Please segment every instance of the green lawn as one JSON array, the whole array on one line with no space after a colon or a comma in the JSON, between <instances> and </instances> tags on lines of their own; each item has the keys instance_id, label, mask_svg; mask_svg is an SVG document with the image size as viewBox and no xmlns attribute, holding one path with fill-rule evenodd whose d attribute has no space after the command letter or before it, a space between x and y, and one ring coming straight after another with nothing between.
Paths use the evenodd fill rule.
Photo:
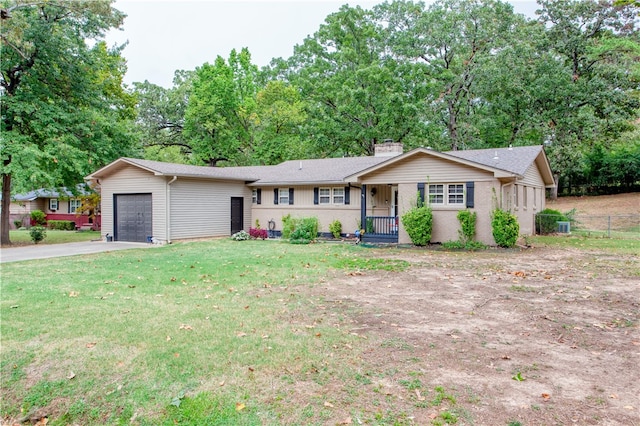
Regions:
<instances>
[{"instance_id":1,"label":"green lawn","mask_svg":"<svg viewBox=\"0 0 640 426\"><path fill-rule=\"evenodd\" d=\"M101 235L99 231L72 231L50 230L46 230L46 238L38 244L55 244L75 242L89 241L101 238ZM30 234L28 230L12 230L10 233L10 239L13 245L29 245L34 244L31 239Z\"/></svg>"},{"instance_id":2,"label":"green lawn","mask_svg":"<svg viewBox=\"0 0 640 426\"><path fill-rule=\"evenodd\" d=\"M327 396L313 396L315 385L320 389L330 383L339 383L344 397L356 400L363 383L371 380L361 369L362 337L349 332L351 313L328 309L323 297L312 297L300 286L313 286L337 275L362 270L399 271L409 266L405 261L394 259L395 249L372 250L351 244L330 244L292 245L278 241L250 241L212 240L72 257L2 264L2 297L0 303L0 394L2 398L0 419L15 419L45 406L50 425L84 424L197 425L238 424L242 425L322 423L330 411L322 408ZM533 244L586 249L607 246L609 251L636 254L640 247L638 241L565 237L534 237ZM370 424L403 424L403 413L384 413L362 420ZM289 403L293 396L309 393L308 405L299 406Z\"/></svg>"},{"instance_id":3,"label":"green lawn","mask_svg":"<svg viewBox=\"0 0 640 426\"><path fill-rule=\"evenodd\" d=\"M389 260L364 260L368 250L353 245L321 244L302 246L273 241L236 241L219 240L65 258L11 263L2 266L1 337L1 368L2 418L15 418L39 407L48 407L49 425L78 424L129 424L134 417L137 424L281 424L284 417L304 424L305 408L286 404L292 383L307 380L311 371L317 381L342 376L347 383L354 378L352 358L359 338L341 329L342 317L326 321L325 312L317 310L323 300L301 297L296 286L325 280L335 268L352 268L361 264L370 269L403 269L406 262Z\"/></svg>"}]
</instances>

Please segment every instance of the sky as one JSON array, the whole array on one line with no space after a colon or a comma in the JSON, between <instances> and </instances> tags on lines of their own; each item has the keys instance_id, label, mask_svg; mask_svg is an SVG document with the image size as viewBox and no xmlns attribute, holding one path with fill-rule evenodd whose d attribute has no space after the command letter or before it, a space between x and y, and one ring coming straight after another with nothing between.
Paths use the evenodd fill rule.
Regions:
<instances>
[{"instance_id":1,"label":"sky","mask_svg":"<svg viewBox=\"0 0 640 426\"><path fill-rule=\"evenodd\" d=\"M127 15L122 29L110 31L105 37L109 46L127 44L123 52L128 68L124 81L129 85L134 82L148 81L166 88L171 88L175 70L192 70L205 63L213 63L218 55L227 58L232 49L239 50L246 46L252 56L252 62L260 67L268 65L273 58L289 58L293 53L294 46L303 42L306 37L314 34L328 15L338 11L341 5L347 3L352 7L359 6L368 9L383 1L359 0L261 0L241 1L203 0L116 0L114 7ZM534 0L510 0L516 12L533 17L537 6Z\"/></svg>"}]
</instances>

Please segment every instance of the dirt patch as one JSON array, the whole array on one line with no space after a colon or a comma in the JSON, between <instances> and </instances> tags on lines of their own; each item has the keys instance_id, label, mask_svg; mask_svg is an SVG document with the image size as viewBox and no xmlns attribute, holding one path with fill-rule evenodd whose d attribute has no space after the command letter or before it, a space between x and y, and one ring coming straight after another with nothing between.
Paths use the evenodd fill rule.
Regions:
<instances>
[{"instance_id":1,"label":"dirt patch","mask_svg":"<svg viewBox=\"0 0 640 426\"><path fill-rule=\"evenodd\" d=\"M576 214L613 215L617 215L640 214L640 193L627 193L623 194L596 196L561 197L556 200L547 200L546 207L563 212L566 212L572 209L576 209Z\"/></svg>"},{"instance_id":2,"label":"dirt patch","mask_svg":"<svg viewBox=\"0 0 640 426\"><path fill-rule=\"evenodd\" d=\"M533 248L522 251L490 251L478 253L455 253L415 250L386 251L372 249L371 256L392 257L408 261L412 266L404 272L366 271L337 276L328 282L309 290L349 318L352 332L366 337L367 346L362 355L362 370L371 377L369 403L373 411L380 402L380 391L394 399L393 410L404 414L409 424L430 424L435 421L444 422L443 412L455 415L459 424L492 425L522 424L527 425L640 425L640 332L640 271L637 257L544 248ZM436 404L440 390L453 398Z\"/></svg>"}]
</instances>

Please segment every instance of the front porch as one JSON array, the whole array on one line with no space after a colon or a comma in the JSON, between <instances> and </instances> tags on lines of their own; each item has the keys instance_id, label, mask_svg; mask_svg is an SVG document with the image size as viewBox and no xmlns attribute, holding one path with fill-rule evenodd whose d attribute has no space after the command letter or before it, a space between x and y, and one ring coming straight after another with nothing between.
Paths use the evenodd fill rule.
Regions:
<instances>
[{"instance_id":1,"label":"front porch","mask_svg":"<svg viewBox=\"0 0 640 426\"><path fill-rule=\"evenodd\" d=\"M364 226L365 233L361 236L361 240L365 242L380 243L398 243L398 222L399 218L396 216L365 216L365 228Z\"/></svg>"}]
</instances>

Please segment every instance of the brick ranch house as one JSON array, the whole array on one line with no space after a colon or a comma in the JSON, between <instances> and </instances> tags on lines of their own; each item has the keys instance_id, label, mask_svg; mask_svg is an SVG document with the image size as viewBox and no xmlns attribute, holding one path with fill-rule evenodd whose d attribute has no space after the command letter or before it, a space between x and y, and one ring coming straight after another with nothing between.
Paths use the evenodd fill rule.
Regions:
<instances>
[{"instance_id":1,"label":"brick ranch house","mask_svg":"<svg viewBox=\"0 0 640 426\"><path fill-rule=\"evenodd\" d=\"M45 220L63 220L75 222L77 228L82 227L96 229L100 229L100 215L96 215L95 218L90 218L88 212L78 215L76 210L80 208L82 204L81 199L66 188L55 190L51 190L43 188L26 193L13 195L10 206L10 225L13 229L16 227L14 222L18 221L24 226L29 226L31 223L30 216L32 211L39 210L45 213ZM79 188L79 194L85 194L86 192L83 188Z\"/></svg>"},{"instance_id":2,"label":"brick ranch house","mask_svg":"<svg viewBox=\"0 0 640 426\"><path fill-rule=\"evenodd\" d=\"M456 216L459 210L467 208L478 213L476 240L494 246L490 220L491 212L496 205L512 212L518 217L521 235L533 234L535 214L545 208L545 190L555 186L549 163L542 146L442 152L420 147L403 154L402 144L389 142L378 145L374 156L287 161L277 165L217 168L183 165L122 157L88 176L86 180L101 185L102 234L118 241L155 241L163 244L182 239L228 236L240 230L256 227L256 223L277 235L282 228L282 217L289 214L293 217L318 217L321 233L329 233L329 224L335 220L341 221L343 233L352 233L360 227L367 230L364 240L411 243L398 217L414 205L418 196L425 197L434 211L432 242L457 240L460 226Z\"/></svg>"}]
</instances>

